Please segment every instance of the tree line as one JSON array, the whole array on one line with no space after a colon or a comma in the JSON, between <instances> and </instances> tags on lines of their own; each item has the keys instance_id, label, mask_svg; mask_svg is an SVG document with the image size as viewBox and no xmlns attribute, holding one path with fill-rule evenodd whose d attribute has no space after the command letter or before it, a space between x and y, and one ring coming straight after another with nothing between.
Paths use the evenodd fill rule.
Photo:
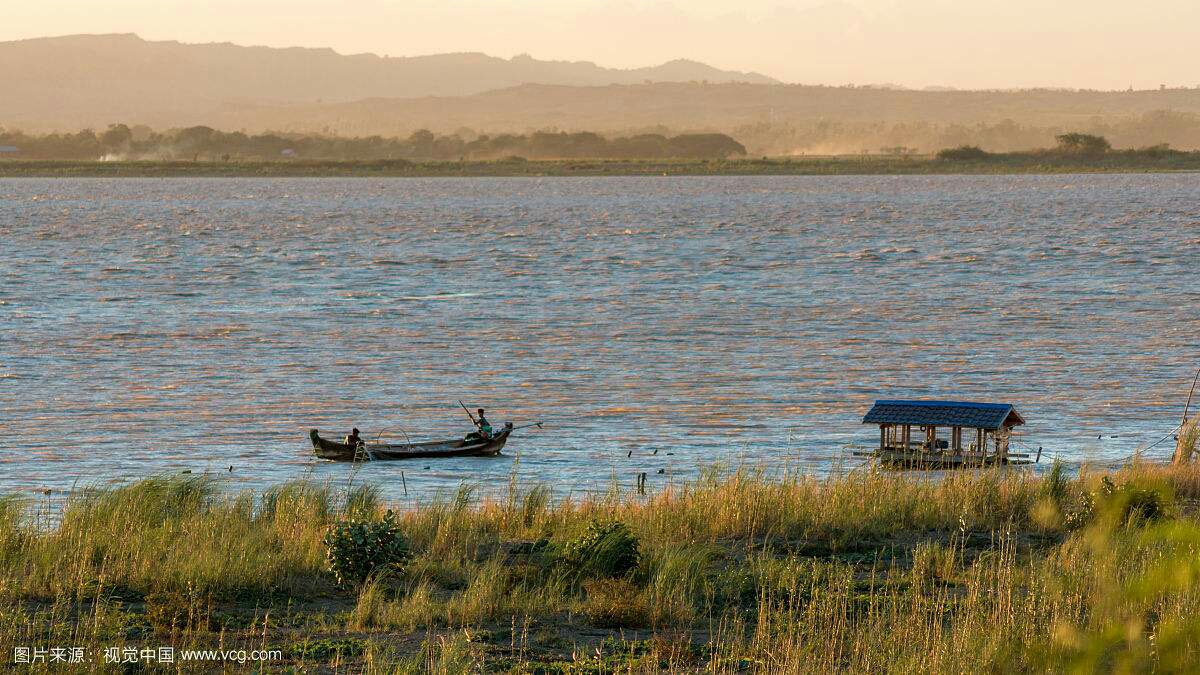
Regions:
<instances>
[{"instance_id":1,"label":"tree line","mask_svg":"<svg viewBox=\"0 0 1200 675\"><path fill-rule=\"evenodd\" d=\"M171 160L216 161L309 159L359 161L384 160L484 160L509 158L548 159L723 159L746 154L743 146L728 135L715 133L668 135L652 132L612 138L589 132L536 132L528 134L468 135L439 135L421 129L402 139L376 136L360 137L273 133L253 134L220 131L203 125L160 132L145 127L116 124L101 132L87 129L78 132L35 135L0 128L0 159L95 160Z\"/></svg>"},{"instance_id":2,"label":"tree line","mask_svg":"<svg viewBox=\"0 0 1200 675\"><path fill-rule=\"evenodd\" d=\"M786 120L769 123L747 124L730 128L729 132L746 146L750 155L771 155L908 154L900 149L921 155L964 145L980 147L991 153L1024 151L1054 147L1058 136L1075 131L1107 138L1115 148L1144 148L1166 144L1183 150L1200 149L1200 114L1174 111L1157 111L1140 115L1117 118L1092 118L1075 128L1024 123L1011 120L971 124L928 121L913 122L858 121L835 118L816 120Z\"/></svg>"},{"instance_id":3,"label":"tree line","mask_svg":"<svg viewBox=\"0 0 1200 675\"><path fill-rule=\"evenodd\" d=\"M1110 141L1104 136L1079 132L1070 132L1054 136L1057 143L1054 147L1017 152L1001 153L989 152L975 145L966 145L940 150L935 156L937 160L963 162L984 162L1008 159L1082 160L1097 161L1111 156L1126 160L1136 159L1145 160L1167 160L1194 159L1200 152L1174 150L1166 143L1134 149L1114 150Z\"/></svg>"}]
</instances>

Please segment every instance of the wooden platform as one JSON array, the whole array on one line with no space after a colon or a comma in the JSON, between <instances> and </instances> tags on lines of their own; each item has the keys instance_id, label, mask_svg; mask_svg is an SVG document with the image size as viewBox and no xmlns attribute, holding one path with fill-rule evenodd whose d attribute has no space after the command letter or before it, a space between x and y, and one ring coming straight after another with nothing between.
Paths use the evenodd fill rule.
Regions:
<instances>
[{"instance_id":1,"label":"wooden platform","mask_svg":"<svg viewBox=\"0 0 1200 675\"><path fill-rule=\"evenodd\" d=\"M902 470L942 470L980 468L1001 465L1021 465L1033 463L1024 455L1010 455L1003 457L973 453L932 452L917 450L876 450L867 451L854 451L854 456L874 457L883 468Z\"/></svg>"}]
</instances>

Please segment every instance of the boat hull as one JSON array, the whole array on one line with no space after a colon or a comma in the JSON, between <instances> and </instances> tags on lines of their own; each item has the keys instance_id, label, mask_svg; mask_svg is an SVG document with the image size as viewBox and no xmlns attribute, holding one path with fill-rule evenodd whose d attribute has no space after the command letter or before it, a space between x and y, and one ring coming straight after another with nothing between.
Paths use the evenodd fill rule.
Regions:
<instances>
[{"instance_id":1,"label":"boat hull","mask_svg":"<svg viewBox=\"0 0 1200 675\"><path fill-rule=\"evenodd\" d=\"M881 467L899 470L944 470L981 468L995 466L1029 464L1029 460L1006 457L998 457L994 455L938 453L911 451L883 451L877 450L870 452L856 452L855 455L875 458Z\"/></svg>"},{"instance_id":2,"label":"boat hull","mask_svg":"<svg viewBox=\"0 0 1200 675\"><path fill-rule=\"evenodd\" d=\"M318 430L312 429L310 435L315 454L320 458L335 461L379 461L426 458L459 457L484 457L499 455L506 442L510 431L504 430L487 439L459 439L408 444L377 444L365 443L360 450L349 445L320 437Z\"/></svg>"}]
</instances>

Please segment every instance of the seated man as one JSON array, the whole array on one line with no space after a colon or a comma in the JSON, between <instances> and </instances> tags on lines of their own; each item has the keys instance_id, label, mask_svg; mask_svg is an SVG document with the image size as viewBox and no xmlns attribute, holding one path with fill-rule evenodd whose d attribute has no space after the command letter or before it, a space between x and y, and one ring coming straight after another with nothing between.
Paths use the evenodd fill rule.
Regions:
<instances>
[{"instance_id":1,"label":"seated man","mask_svg":"<svg viewBox=\"0 0 1200 675\"><path fill-rule=\"evenodd\" d=\"M477 431L471 433L466 436L466 440L485 440L491 438L493 432L493 428L487 420L484 413L484 409L480 408L477 410L478 416L474 421L477 428Z\"/></svg>"},{"instance_id":2,"label":"seated man","mask_svg":"<svg viewBox=\"0 0 1200 675\"><path fill-rule=\"evenodd\" d=\"M347 435L344 440L344 444L351 446L353 448L357 448L362 442L362 441L359 435L359 429L353 427L351 434Z\"/></svg>"}]
</instances>

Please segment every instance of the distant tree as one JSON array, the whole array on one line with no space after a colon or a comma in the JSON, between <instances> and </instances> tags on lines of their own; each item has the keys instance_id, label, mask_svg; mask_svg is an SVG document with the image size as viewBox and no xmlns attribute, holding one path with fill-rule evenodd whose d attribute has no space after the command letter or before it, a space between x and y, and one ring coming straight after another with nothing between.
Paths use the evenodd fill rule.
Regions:
<instances>
[{"instance_id":1,"label":"distant tree","mask_svg":"<svg viewBox=\"0 0 1200 675\"><path fill-rule=\"evenodd\" d=\"M443 160L456 158L461 156L465 147L464 141L458 135L438 136L432 145L432 154L434 158Z\"/></svg>"},{"instance_id":2,"label":"distant tree","mask_svg":"<svg viewBox=\"0 0 1200 675\"><path fill-rule=\"evenodd\" d=\"M428 130L424 129L420 129L411 134L407 142L407 151L410 156L417 158L432 158L436 136Z\"/></svg>"},{"instance_id":3,"label":"distant tree","mask_svg":"<svg viewBox=\"0 0 1200 675\"><path fill-rule=\"evenodd\" d=\"M1166 143L1158 144L1138 149L1137 153L1156 159L1184 154L1179 151L1171 149L1170 144Z\"/></svg>"},{"instance_id":4,"label":"distant tree","mask_svg":"<svg viewBox=\"0 0 1200 675\"><path fill-rule=\"evenodd\" d=\"M194 146L202 146L209 143L217 132L212 128L205 126L195 126L181 129L176 135L176 141L182 143Z\"/></svg>"},{"instance_id":5,"label":"distant tree","mask_svg":"<svg viewBox=\"0 0 1200 675\"><path fill-rule=\"evenodd\" d=\"M478 137L478 133L469 127L461 126L455 130L454 135L465 142L468 142Z\"/></svg>"},{"instance_id":6,"label":"distant tree","mask_svg":"<svg viewBox=\"0 0 1200 675\"><path fill-rule=\"evenodd\" d=\"M1055 140L1059 143L1057 150L1065 153L1092 156L1100 156L1111 150L1111 145L1107 139L1102 136L1073 132L1055 136Z\"/></svg>"},{"instance_id":7,"label":"distant tree","mask_svg":"<svg viewBox=\"0 0 1200 675\"><path fill-rule=\"evenodd\" d=\"M732 138L724 134L711 133L709 134L685 134L668 139L667 152L669 157L692 159L724 159L734 155L743 156L747 153L745 147Z\"/></svg>"},{"instance_id":8,"label":"distant tree","mask_svg":"<svg viewBox=\"0 0 1200 675\"><path fill-rule=\"evenodd\" d=\"M130 128L124 124L112 124L100 137L101 144L105 150L110 152L126 150L129 146L133 139L133 134Z\"/></svg>"},{"instance_id":9,"label":"distant tree","mask_svg":"<svg viewBox=\"0 0 1200 675\"><path fill-rule=\"evenodd\" d=\"M175 135L174 140L179 151L192 156L193 161L197 161L201 154L211 150L213 138L220 133L207 126L195 126L180 130Z\"/></svg>"},{"instance_id":10,"label":"distant tree","mask_svg":"<svg viewBox=\"0 0 1200 675\"><path fill-rule=\"evenodd\" d=\"M953 161L984 161L991 158L991 154L983 150L977 146L964 145L954 148L944 149L938 152L936 156L938 160Z\"/></svg>"},{"instance_id":11,"label":"distant tree","mask_svg":"<svg viewBox=\"0 0 1200 675\"><path fill-rule=\"evenodd\" d=\"M53 134L50 138L58 142L51 144L59 146L53 158L72 158L77 157L89 159L95 159L100 157L102 153L99 140L92 129L84 129L74 134L57 137Z\"/></svg>"},{"instance_id":12,"label":"distant tree","mask_svg":"<svg viewBox=\"0 0 1200 675\"><path fill-rule=\"evenodd\" d=\"M688 134L671 137L656 132L611 138L592 132L539 131L529 134L478 135L468 141L458 135L437 135L422 128L406 138L321 136L298 133L266 133L249 135L241 131L225 132L202 125L158 133L149 128L114 124L99 135L88 129L74 134L55 133L35 137L13 130L0 129L0 144L20 147L23 158L92 160L117 153L129 158L168 157L233 160L251 159L278 160L283 157L369 161L386 160L492 160L513 157L536 159L681 159L714 160L747 153L743 145L725 134Z\"/></svg>"},{"instance_id":13,"label":"distant tree","mask_svg":"<svg viewBox=\"0 0 1200 675\"><path fill-rule=\"evenodd\" d=\"M661 134L653 133L613 139L609 145L609 157L618 158L659 158L667 155L667 137Z\"/></svg>"}]
</instances>

